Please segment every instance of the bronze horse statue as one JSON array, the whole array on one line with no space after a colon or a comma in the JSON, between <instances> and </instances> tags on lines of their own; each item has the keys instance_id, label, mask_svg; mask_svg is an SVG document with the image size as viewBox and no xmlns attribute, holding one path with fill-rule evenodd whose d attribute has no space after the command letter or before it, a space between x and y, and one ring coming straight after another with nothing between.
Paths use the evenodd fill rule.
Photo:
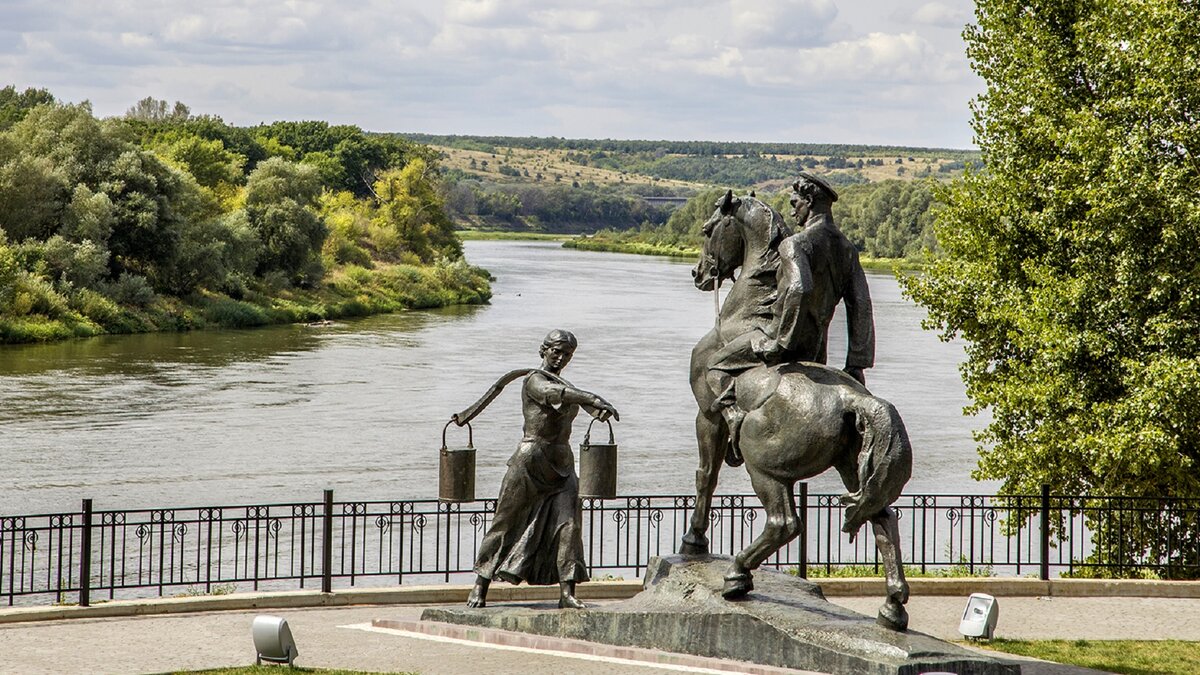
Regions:
<instances>
[{"instance_id":1,"label":"bronze horse statue","mask_svg":"<svg viewBox=\"0 0 1200 675\"><path fill-rule=\"evenodd\" d=\"M848 491L840 499L846 508L844 530L853 539L863 524L870 521L886 574L887 599L879 612L878 623L896 630L906 630L909 588L903 572L896 513L890 508L911 475L911 448L903 422L895 408L844 372L818 363L798 362L772 366L760 365L737 376L737 404L747 411L739 434L741 453L753 487L768 517L760 535L737 555L726 574L723 595L732 600L753 590L752 571L773 553L804 532L793 497L796 482L835 467ZM695 422L700 453L696 506L680 550L684 554L708 553L707 527L718 474L730 440L723 415L711 409L717 396L706 378L710 356L729 340L753 328L770 325L779 255L774 248L783 236L791 234L781 215L753 196L737 198L730 192L720 201L704 229L706 236L701 258L692 272L697 289L716 292L722 282L741 269L718 316L718 323L692 350L690 384L700 409Z\"/></svg>"}]
</instances>

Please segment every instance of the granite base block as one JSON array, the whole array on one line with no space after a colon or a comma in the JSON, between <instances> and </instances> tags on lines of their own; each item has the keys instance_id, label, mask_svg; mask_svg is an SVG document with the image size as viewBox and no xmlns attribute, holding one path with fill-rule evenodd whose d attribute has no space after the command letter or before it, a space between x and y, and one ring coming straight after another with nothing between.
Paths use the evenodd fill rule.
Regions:
<instances>
[{"instance_id":1,"label":"granite base block","mask_svg":"<svg viewBox=\"0 0 1200 675\"><path fill-rule=\"evenodd\" d=\"M908 675L935 672L956 673L962 675L1020 675L1020 665L987 657L918 632L895 632L875 624L875 620L826 601L817 585L790 575L769 570L755 571L755 590L741 600L727 601L719 594L730 558L718 556L663 556L650 559L642 592L629 600L584 610L549 610L515 606L479 608L431 608L422 613L422 620L482 627L616 645L637 647L780 667L839 674Z\"/></svg>"}]
</instances>

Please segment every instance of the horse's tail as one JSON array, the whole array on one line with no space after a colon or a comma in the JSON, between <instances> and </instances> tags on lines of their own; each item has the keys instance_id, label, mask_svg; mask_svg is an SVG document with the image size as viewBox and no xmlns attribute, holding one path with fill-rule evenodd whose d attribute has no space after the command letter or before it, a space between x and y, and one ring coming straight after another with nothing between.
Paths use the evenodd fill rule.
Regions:
<instances>
[{"instance_id":1,"label":"horse's tail","mask_svg":"<svg viewBox=\"0 0 1200 675\"><path fill-rule=\"evenodd\" d=\"M841 501L846 508L843 531L849 534L852 541L863 524L882 511L897 499L911 475L912 456L911 447L903 421L894 406L884 400L868 395L858 395L849 400L849 407L855 417L855 423L862 440L857 463L859 483L857 491L842 496Z\"/></svg>"}]
</instances>

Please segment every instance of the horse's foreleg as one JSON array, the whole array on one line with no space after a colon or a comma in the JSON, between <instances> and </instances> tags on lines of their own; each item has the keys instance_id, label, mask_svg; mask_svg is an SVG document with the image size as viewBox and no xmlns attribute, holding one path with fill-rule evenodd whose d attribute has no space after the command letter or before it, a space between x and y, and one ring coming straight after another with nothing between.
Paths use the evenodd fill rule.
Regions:
<instances>
[{"instance_id":1,"label":"horse's foreleg","mask_svg":"<svg viewBox=\"0 0 1200 675\"><path fill-rule=\"evenodd\" d=\"M723 596L728 599L739 597L753 589L751 571L801 533L803 525L796 512L793 485L762 474L751 471L751 478L754 489L762 504L767 515L763 530L746 549L738 553L726 575Z\"/></svg>"},{"instance_id":2,"label":"horse's foreleg","mask_svg":"<svg viewBox=\"0 0 1200 675\"><path fill-rule=\"evenodd\" d=\"M900 549L900 541L897 516L892 508L888 507L871 518L877 549L883 562L887 583L887 599L879 611L877 622L884 627L899 631L906 631L908 624L908 614L904 607L909 597L909 588L904 573Z\"/></svg>"},{"instance_id":3,"label":"horse's foreleg","mask_svg":"<svg viewBox=\"0 0 1200 675\"><path fill-rule=\"evenodd\" d=\"M696 416L696 434L699 450L699 464L696 474L696 503L691 517L689 530L684 536L679 551L682 555L690 555L708 554L709 548L707 533L711 509L711 503L728 441L728 435L721 417L702 410Z\"/></svg>"}]
</instances>

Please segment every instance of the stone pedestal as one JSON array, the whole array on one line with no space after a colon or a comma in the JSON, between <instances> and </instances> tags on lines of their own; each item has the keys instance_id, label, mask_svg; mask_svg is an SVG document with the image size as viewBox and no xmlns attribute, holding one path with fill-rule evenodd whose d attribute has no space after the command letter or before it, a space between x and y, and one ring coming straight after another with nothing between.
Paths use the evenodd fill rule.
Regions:
<instances>
[{"instance_id":1,"label":"stone pedestal","mask_svg":"<svg viewBox=\"0 0 1200 675\"><path fill-rule=\"evenodd\" d=\"M423 613L422 620L474 626L741 661L771 666L841 674L916 675L920 673L945 672L966 675L1019 675L1021 666L989 658L914 631L899 633L877 626L874 620L826 601L816 584L785 574L763 569L755 571L755 590L742 600L726 601L719 594L730 558L710 556L670 556L650 559L642 593L628 600L587 610L543 610L519 607L457 608L430 608Z\"/></svg>"}]
</instances>

